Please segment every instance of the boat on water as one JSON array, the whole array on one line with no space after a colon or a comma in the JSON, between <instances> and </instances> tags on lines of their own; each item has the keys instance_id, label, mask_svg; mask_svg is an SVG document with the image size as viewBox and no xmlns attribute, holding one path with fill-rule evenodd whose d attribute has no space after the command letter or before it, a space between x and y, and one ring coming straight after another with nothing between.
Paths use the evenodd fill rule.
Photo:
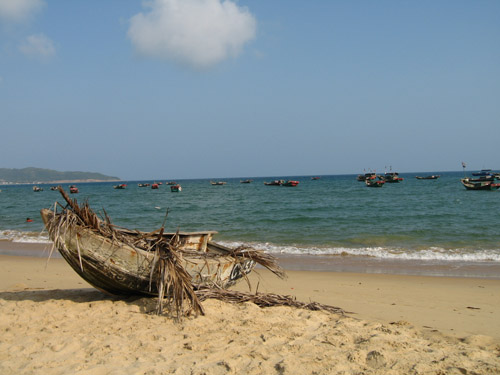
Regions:
<instances>
[{"instance_id":1,"label":"boat on water","mask_svg":"<svg viewBox=\"0 0 500 375\"><path fill-rule=\"evenodd\" d=\"M181 185L177 184L176 185L172 185L170 186L171 192L181 192L182 190L182 189Z\"/></svg>"},{"instance_id":2,"label":"boat on water","mask_svg":"<svg viewBox=\"0 0 500 375\"><path fill-rule=\"evenodd\" d=\"M55 247L72 268L85 280L97 289L116 295L161 295L158 280L178 272L180 266L183 275L186 271L193 289L204 287L214 288L227 288L252 271L257 262L279 275L284 275L274 257L257 250L242 247L234 249L223 246L212 241L215 231L164 233L162 228L149 233L112 226L110 219L100 220L87 204L80 206L61 189L61 193L68 204L61 213L46 209L41 209L41 216ZM159 260L168 262L172 257L176 259L175 268L158 269Z\"/></svg>"},{"instance_id":3,"label":"boat on water","mask_svg":"<svg viewBox=\"0 0 500 375\"><path fill-rule=\"evenodd\" d=\"M268 182L264 182L264 185L269 186L280 186L284 183L286 182L283 180L273 180L275 181Z\"/></svg>"},{"instance_id":4,"label":"boat on water","mask_svg":"<svg viewBox=\"0 0 500 375\"><path fill-rule=\"evenodd\" d=\"M437 179L441 176L439 175L430 175L426 176L417 176L414 178L421 180L432 180Z\"/></svg>"},{"instance_id":5,"label":"boat on water","mask_svg":"<svg viewBox=\"0 0 500 375\"><path fill-rule=\"evenodd\" d=\"M177 185L177 182L173 181L168 181L164 183L167 185Z\"/></svg>"},{"instance_id":6,"label":"boat on water","mask_svg":"<svg viewBox=\"0 0 500 375\"><path fill-rule=\"evenodd\" d=\"M210 181L211 185L224 185L228 182L222 181Z\"/></svg>"},{"instance_id":7,"label":"boat on water","mask_svg":"<svg viewBox=\"0 0 500 375\"><path fill-rule=\"evenodd\" d=\"M380 187L384 186L385 182L384 180L378 179L366 179L365 182L366 186L369 187Z\"/></svg>"},{"instance_id":8,"label":"boat on water","mask_svg":"<svg viewBox=\"0 0 500 375\"><path fill-rule=\"evenodd\" d=\"M320 180L320 177L314 176L316 177L311 177L311 180Z\"/></svg>"},{"instance_id":9,"label":"boat on water","mask_svg":"<svg viewBox=\"0 0 500 375\"><path fill-rule=\"evenodd\" d=\"M159 189L159 184L155 183L154 182L151 186L151 189Z\"/></svg>"},{"instance_id":10,"label":"boat on water","mask_svg":"<svg viewBox=\"0 0 500 375\"><path fill-rule=\"evenodd\" d=\"M386 172L383 176L379 176L381 180L382 180L388 183L398 183L404 180L404 178L398 176L400 175L396 172Z\"/></svg>"},{"instance_id":11,"label":"boat on water","mask_svg":"<svg viewBox=\"0 0 500 375\"><path fill-rule=\"evenodd\" d=\"M72 185L69 187L70 193L74 194L79 193L79 189L74 185Z\"/></svg>"},{"instance_id":12,"label":"boat on water","mask_svg":"<svg viewBox=\"0 0 500 375\"><path fill-rule=\"evenodd\" d=\"M366 180L373 180L377 178L377 176L375 172L371 172L369 173L361 174L357 176L357 180L361 182L365 181Z\"/></svg>"},{"instance_id":13,"label":"boat on water","mask_svg":"<svg viewBox=\"0 0 500 375\"><path fill-rule=\"evenodd\" d=\"M492 170L490 169L483 169L478 172L473 172L472 175L475 176L489 176L493 174Z\"/></svg>"},{"instance_id":14,"label":"boat on water","mask_svg":"<svg viewBox=\"0 0 500 375\"><path fill-rule=\"evenodd\" d=\"M293 180L288 180L283 183L282 182L282 186L292 187L296 187L299 183L299 181Z\"/></svg>"},{"instance_id":15,"label":"boat on water","mask_svg":"<svg viewBox=\"0 0 500 375\"><path fill-rule=\"evenodd\" d=\"M140 183L139 182L138 187L148 187L151 185L148 183Z\"/></svg>"},{"instance_id":16,"label":"boat on water","mask_svg":"<svg viewBox=\"0 0 500 375\"><path fill-rule=\"evenodd\" d=\"M483 176L476 179L468 178L464 178L460 181L467 190L496 190L500 188L500 183L495 183L495 176Z\"/></svg>"},{"instance_id":17,"label":"boat on water","mask_svg":"<svg viewBox=\"0 0 500 375\"><path fill-rule=\"evenodd\" d=\"M240 180L240 183L247 184L248 184L254 181L250 179L245 179L247 180Z\"/></svg>"},{"instance_id":18,"label":"boat on water","mask_svg":"<svg viewBox=\"0 0 500 375\"><path fill-rule=\"evenodd\" d=\"M32 187L33 192L39 192L43 191L43 188L40 187L35 185L35 186Z\"/></svg>"},{"instance_id":19,"label":"boat on water","mask_svg":"<svg viewBox=\"0 0 500 375\"><path fill-rule=\"evenodd\" d=\"M116 189L125 189L127 186L127 184L120 184L118 185L114 185L113 188Z\"/></svg>"}]
</instances>

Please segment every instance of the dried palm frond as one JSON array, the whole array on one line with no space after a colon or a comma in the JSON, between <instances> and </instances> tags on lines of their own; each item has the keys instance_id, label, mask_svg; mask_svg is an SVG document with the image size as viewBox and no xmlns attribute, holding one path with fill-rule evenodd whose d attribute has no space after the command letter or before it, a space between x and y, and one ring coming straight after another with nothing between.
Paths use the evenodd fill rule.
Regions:
<instances>
[{"instance_id":1,"label":"dried palm frond","mask_svg":"<svg viewBox=\"0 0 500 375\"><path fill-rule=\"evenodd\" d=\"M250 259L263 266L282 279L286 278L285 272L279 265L276 258L270 254L264 252L253 248L248 246L240 246L236 248L231 250L231 254L234 258L239 259Z\"/></svg>"},{"instance_id":2,"label":"dried palm frond","mask_svg":"<svg viewBox=\"0 0 500 375\"><path fill-rule=\"evenodd\" d=\"M202 288L196 291L198 298L202 301L209 299L215 299L230 303L239 303L250 302L262 307L283 306L287 306L316 311L326 311L337 314L343 315L347 312L340 308L315 302L306 303L297 301L295 297L286 295L281 295L270 293L255 293L241 292L216 288Z\"/></svg>"},{"instance_id":3,"label":"dried palm frond","mask_svg":"<svg viewBox=\"0 0 500 375\"><path fill-rule=\"evenodd\" d=\"M182 267L182 258L180 254L177 250L179 246L179 238L178 233L168 242L160 239L155 246L155 257L151 267L151 273L150 286L153 275L157 275L158 302L156 312L159 316L163 311L163 304L165 300L169 306L171 312L175 312L175 316L180 319L185 315L189 315L192 313L204 315L204 310L196 294L195 294L189 273ZM184 304L185 300L188 304L188 308L185 309Z\"/></svg>"}]
</instances>

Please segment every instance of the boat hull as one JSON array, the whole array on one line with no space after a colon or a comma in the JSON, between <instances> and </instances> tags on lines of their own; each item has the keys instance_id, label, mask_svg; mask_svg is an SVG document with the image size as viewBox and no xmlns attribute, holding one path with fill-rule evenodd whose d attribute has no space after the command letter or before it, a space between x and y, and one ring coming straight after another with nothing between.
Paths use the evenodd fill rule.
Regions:
<instances>
[{"instance_id":1,"label":"boat hull","mask_svg":"<svg viewBox=\"0 0 500 375\"><path fill-rule=\"evenodd\" d=\"M496 183L493 182L493 180L473 181L470 179L466 178L461 180L462 183L464 187L468 190L496 190L500 188L500 184Z\"/></svg>"},{"instance_id":2,"label":"boat hull","mask_svg":"<svg viewBox=\"0 0 500 375\"><path fill-rule=\"evenodd\" d=\"M50 235L61 255L75 271L85 280L97 289L116 295L157 295L158 291L155 282L149 281L158 279L155 274L151 275L155 253L138 249L118 241L101 236L87 228L74 225L66 228L61 228L56 235ZM255 265L254 260L232 257L224 247L209 243L214 232L202 232L198 233L182 233L180 250L188 251L191 255L182 255L182 266L190 274L193 287L214 286L226 288L234 284L241 278L252 270ZM49 210L42 210L41 215L50 233L55 233L48 228L54 214Z\"/></svg>"}]
</instances>

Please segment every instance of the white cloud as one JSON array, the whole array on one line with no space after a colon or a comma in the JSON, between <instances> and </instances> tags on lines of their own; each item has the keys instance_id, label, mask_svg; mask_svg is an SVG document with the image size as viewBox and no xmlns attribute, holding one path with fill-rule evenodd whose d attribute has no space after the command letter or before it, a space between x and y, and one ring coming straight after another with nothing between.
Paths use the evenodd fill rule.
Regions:
<instances>
[{"instance_id":1,"label":"white cloud","mask_svg":"<svg viewBox=\"0 0 500 375\"><path fill-rule=\"evenodd\" d=\"M131 18L128 35L133 45L140 54L151 57L174 61L187 64L197 68L205 68L239 54L246 43L254 38L256 33L256 20L246 7L238 7L233 1L227 0L154 0L142 3L149 8L149 12L137 14Z\"/></svg>"},{"instance_id":2,"label":"white cloud","mask_svg":"<svg viewBox=\"0 0 500 375\"><path fill-rule=\"evenodd\" d=\"M51 58L55 53L55 47L53 41L49 38L43 34L37 34L35 35L30 35L23 41L19 47L20 51L27 56L31 57L38 58L45 60Z\"/></svg>"},{"instance_id":3,"label":"white cloud","mask_svg":"<svg viewBox=\"0 0 500 375\"><path fill-rule=\"evenodd\" d=\"M37 12L45 5L44 1L40 0L0 0L0 19L7 21L15 22L19 22L24 21L30 18L33 14Z\"/></svg>"}]
</instances>

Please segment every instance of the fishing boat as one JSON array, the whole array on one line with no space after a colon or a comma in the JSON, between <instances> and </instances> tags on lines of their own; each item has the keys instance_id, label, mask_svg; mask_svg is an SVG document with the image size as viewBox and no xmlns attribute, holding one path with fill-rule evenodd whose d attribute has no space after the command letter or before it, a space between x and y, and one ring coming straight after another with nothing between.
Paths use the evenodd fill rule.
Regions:
<instances>
[{"instance_id":1,"label":"fishing boat","mask_svg":"<svg viewBox=\"0 0 500 375\"><path fill-rule=\"evenodd\" d=\"M211 185L224 185L228 182L222 181L210 181Z\"/></svg>"},{"instance_id":2,"label":"fishing boat","mask_svg":"<svg viewBox=\"0 0 500 375\"><path fill-rule=\"evenodd\" d=\"M173 181L168 181L164 184L169 185L177 185L177 182Z\"/></svg>"},{"instance_id":3,"label":"fishing boat","mask_svg":"<svg viewBox=\"0 0 500 375\"><path fill-rule=\"evenodd\" d=\"M363 182L361 181L369 180L373 180L377 178L377 177L376 173L372 172L369 173L361 174L357 176L357 180Z\"/></svg>"},{"instance_id":4,"label":"fishing boat","mask_svg":"<svg viewBox=\"0 0 500 375\"><path fill-rule=\"evenodd\" d=\"M311 180L320 180L320 177L314 176L316 177L311 177Z\"/></svg>"},{"instance_id":5,"label":"fishing boat","mask_svg":"<svg viewBox=\"0 0 500 375\"><path fill-rule=\"evenodd\" d=\"M139 182L138 187L148 187L151 185L148 183L140 183Z\"/></svg>"},{"instance_id":6,"label":"fishing boat","mask_svg":"<svg viewBox=\"0 0 500 375\"><path fill-rule=\"evenodd\" d=\"M365 180L366 187L380 187L384 186L385 182L385 181L378 179L369 179Z\"/></svg>"},{"instance_id":7,"label":"fishing boat","mask_svg":"<svg viewBox=\"0 0 500 375\"><path fill-rule=\"evenodd\" d=\"M240 180L240 183L247 184L248 184L254 181L250 179L245 179L247 180Z\"/></svg>"},{"instance_id":8,"label":"fishing boat","mask_svg":"<svg viewBox=\"0 0 500 375\"><path fill-rule=\"evenodd\" d=\"M35 185L35 186L32 187L32 190L35 192L39 192L43 191L43 188L40 187Z\"/></svg>"},{"instance_id":9,"label":"fishing boat","mask_svg":"<svg viewBox=\"0 0 500 375\"><path fill-rule=\"evenodd\" d=\"M495 183L495 178L492 176L484 176L476 179L466 178L461 179L463 186L468 190L496 190L500 187L500 183Z\"/></svg>"},{"instance_id":10,"label":"fishing boat","mask_svg":"<svg viewBox=\"0 0 500 375\"><path fill-rule=\"evenodd\" d=\"M269 186L280 186L284 183L286 182L283 180L273 180L275 181L268 182L264 182L264 185Z\"/></svg>"},{"instance_id":11,"label":"fishing boat","mask_svg":"<svg viewBox=\"0 0 500 375\"><path fill-rule=\"evenodd\" d=\"M159 189L159 184L158 183L154 183L151 185L151 189Z\"/></svg>"},{"instance_id":12,"label":"fishing boat","mask_svg":"<svg viewBox=\"0 0 500 375\"><path fill-rule=\"evenodd\" d=\"M79 192L78 188L74 185L72 185L69 187L70 193L74 194L79 193Z\"/></svg>"},{"instance_id":13,"label":"fishing boat","mask_svg":"<svg viewBox=\"0 0 500 375\"><path fill-rule=\"evenodd\" d=\"M397 172L386 172L383 176L379 176L382 180L388 183L398 183L404 180L401 176L400 178L399 175Z\"/></svg>"},{"instance_id":14,"label":"fishing boat","mask_svg":"<svg viewBox=\"0 0 500 375\"><path fill-rule=\"evenodd\" d=\"M118 185L114 185L113 188L116 189L124 189L128 186L125 184L120 184Z\"/></svg>"},{"instance_id":15,"label":"fishing boat","mask_svg":"<svg viewBox=\"0 0 500 375\"><path fill-rule=\"evenodd\" d=\"M493 174L492 170L490 169L483 169L478 172L475 172L471 174L474 176L489 176Z\"/></svg>"},{"instance_id":16,"label":"fishing boat","mask_svg":"<svg viewBox=\"0 0 500 375\"><path fill-rule=\"evenodd\" d=\"M86 281L99 290L118 295L158 295L159 291L156 281L159 277L164 278L166 272L178 274L177 267L182 267L181 271L186 272L194 289L204 287L227 288L252 271L257 262L278 274L283 272L275 261L275 258L260 251L248 248L232 249L211 241L216 231L163 233L163 228L147 233L118 227L111 224L109 217L103 221L86 205L80 206L68 197L61 188L61 192L68 205L61 213L46 209L41 209L41 216L55 247L72 268ZM158 269L159 259L176 266L167 271ZM176 262L169 263L174 257Z\"/></svg>"},{"instance_id":17,"label":"fishing boat","mask_svg":"<svg viewBox=\"0 0 500 375\"><path fill-rule=\"evenodd\" d=\"M441 176L439 175L430 175L426 176L417 176L414 178L421 180L432 180L437 179Z\"/></svg>"},{"instance_id":18,"label":"fishing boat","mask_svg":"<svg viewBox=\"0 0 500 375\"><path fill-rule=\"evenodd\" d=\"M181 192L182 190L182 189L181 185L177 184L176 185L172 185L170 186L171 192Z\"/></svg>"},{"instance_id":19,"label":"fishing boat","mask_svg":"<svg viewBox=\"0 0 500 375\"><path fill-rule=\"evenodd\" d=\"M294 187L298 185L299 183L299 181L293 180L287 180L287 181L281 184L281 186Z\"/></svg>"}]
</instances>

